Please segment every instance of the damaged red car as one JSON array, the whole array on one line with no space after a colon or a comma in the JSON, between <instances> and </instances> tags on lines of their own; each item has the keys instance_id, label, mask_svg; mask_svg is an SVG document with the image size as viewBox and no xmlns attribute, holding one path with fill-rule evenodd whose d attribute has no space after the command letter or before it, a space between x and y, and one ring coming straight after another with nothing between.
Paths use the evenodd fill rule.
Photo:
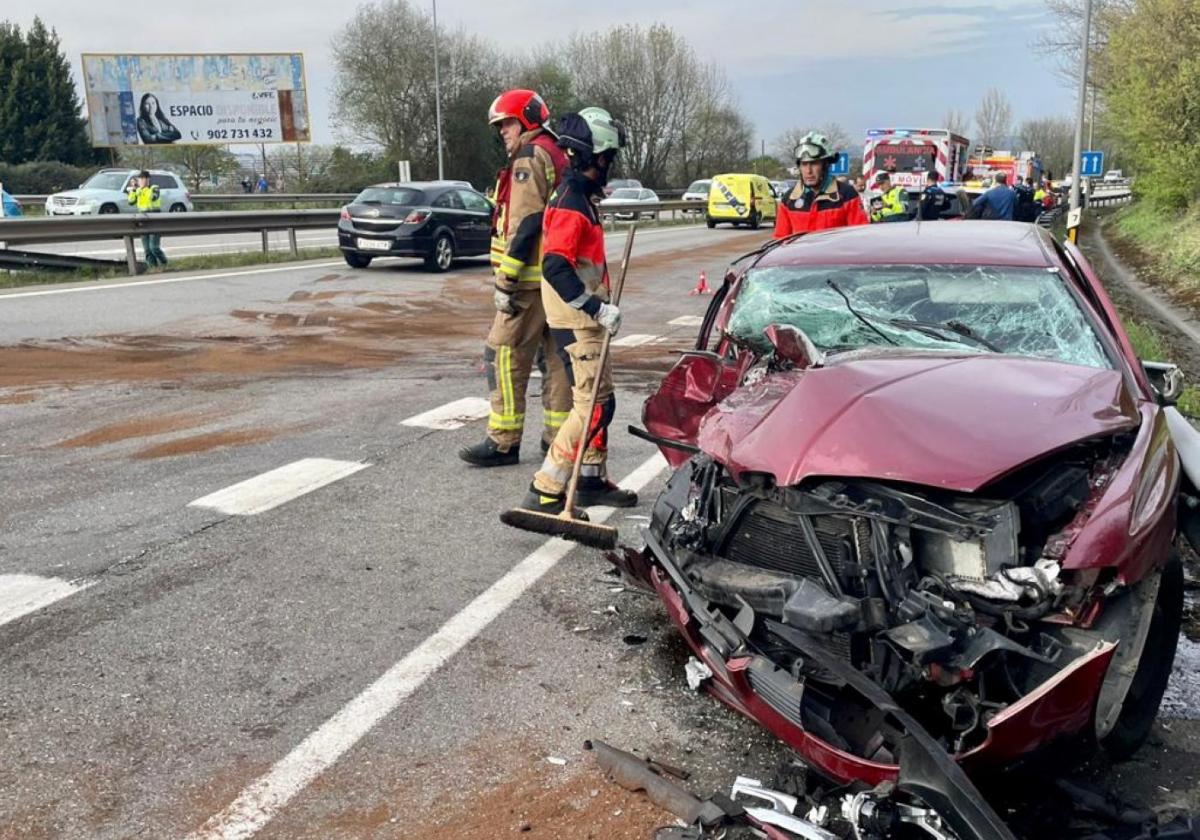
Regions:
<instances>
[{"instance_id":1,"label":"damaged red car","mask_svg":"<svg viewBox=\"0 0 1200 840\"><path fill-rule=\"evenodd\" d=\"M897 790L932 808L941 816L940 829L903 836L1011 837L966 774L1010 763L1060 739L1083 736L1121 757L1137 749L1149 733L1170 673L1182 612L1183 573L1173 547L1195 491L1171 431L1185 420L1169 407L1181 387L1175 367L1139 361L1107 295L1080 252L1030 224L964 223L861 227L817 233L770 244L734 263L708 309L695 350L684 354L643 407L644 437L657 443L676 470L654 507L644 550L613 559L656 590L695 656L691 676L717 698L767 728L828 779L865 793L857 808L877 808Z\"/></svg>"}]
</instances>

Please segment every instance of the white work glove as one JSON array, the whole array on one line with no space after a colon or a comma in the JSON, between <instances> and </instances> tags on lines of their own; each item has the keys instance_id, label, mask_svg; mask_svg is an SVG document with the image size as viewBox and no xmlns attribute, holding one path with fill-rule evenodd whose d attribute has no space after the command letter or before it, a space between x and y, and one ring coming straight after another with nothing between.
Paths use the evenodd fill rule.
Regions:
<instances>
[{"instance_id":1,"label":"white work glove","mask_svg":"<svg viewBox=\"0 0 1200 840\"><path fill-rule=\"evenodd\" d=\"M496 288L493 297L495 307L498 312L506 314L513 315L518 311L512 294Z\"/></svg>"},{"instance_id":2,"label":"white work glove","mask_svg":"<svg viewBox=\"0 0 1200 840\"><path fill-rule=\"evenodd\" d=\"M615 305L607 303L601 303L600 307L596 315L594 320L606 329L610 334L614 336L618 333L622 319L622 314L619 308Z\"/></svg>"}]
</instances>

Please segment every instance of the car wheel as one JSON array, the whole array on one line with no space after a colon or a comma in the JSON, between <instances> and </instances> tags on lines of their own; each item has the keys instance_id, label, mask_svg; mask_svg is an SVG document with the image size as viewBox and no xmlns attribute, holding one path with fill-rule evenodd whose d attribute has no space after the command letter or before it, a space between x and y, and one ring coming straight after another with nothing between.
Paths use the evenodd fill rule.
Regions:
<instances>
[{"instance_id":1,"label":"car wheel","mask_svg":"<svg viewBox=\"0 0 1200 840\"><path fill-rule=\"evenodd\" d=\"M1173 555L1163 570L1142 657L1139 662L1117 720L1111 731L1101 742L1106 752L1118 759L1128 758L1141 747L1150 733L1171 673L1182 621L1184 581L1181 560Z\"/></svg>"},{"instance_id":2,"label":"car wheel","mask_svg":"<svg viewBox=\"0 0 1200 840\"><path fill-rule=\"evenodd\" d=\"M169 207L169 212L174 213L186 212L187 210L186 206L181 203L174 203Z\"/></svg>"},{"instance_id":3,"label":"car wheel","mask_svg":"<svg viewBox=\"0 0 1200 840\"><path fill-rule=\"evenodd\" d=\"M449 234L443 233L436 238L432 251L425 258L425 263L428 269L440 272L448 271L454 259L454 246Z\"/></svg>"},{"instance_id":4,"label":"car wheel","mask_svg":"<svg viewBox=\"0 0 1200 840\"><path fill-rule=\"evenodd\" d=\"M367 268L372 260L371 256L361 254L349 251L344 251L343 255L346 262L350 267L357 268Z\"/></svg>"},{"instance_id":5,"label":"car wheel","mask_svg":"<svg viewBox=\"0 0 1200 840\"><path fill-rule=\"evenodd\" d=\"M757 211L752 211L749 217L748 225L752 229L757 230L760 226L760 217Z\"/></svg>"},{"instance_id":6,"label":"car wheel","mask_svg":"<svg viewBox=\"0 0 1200 840\"><path fill-rule=\"evenodd\" d=\"M119 208L114 204L108 203L102 205L99 210L99 214L115 214L119 213Z\"/></svg>"},{"instance_id":7,"label":"car wheel","mask_svg":"<svg viewBox=\"0 0 1200 840\"><path fill-rule=\"evenodd\" d=\"M705 219L706 225L709 229L714 229L716 226L716 221L710 217L706 215Z\"/></svg>"}]
</instances>

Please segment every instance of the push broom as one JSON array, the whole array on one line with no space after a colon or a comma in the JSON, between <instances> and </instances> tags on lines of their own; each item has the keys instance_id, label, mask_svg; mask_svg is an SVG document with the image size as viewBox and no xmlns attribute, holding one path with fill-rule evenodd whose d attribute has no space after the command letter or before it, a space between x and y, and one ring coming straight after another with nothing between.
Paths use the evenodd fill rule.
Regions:
<instances>
[{"instance_id":1,"label":"push broom","mask_svg":"<svg viewBox=\"0 0 1200 840\"><path fill-rule=\"evenodd\" d=\"M585 431L575 454L563 511L556 515L518 508L501 513L500 519L504 524L531 532L560 537L602 550L616 549L618 542L618 529L574 517L574 507L584 454L592 439L590 424L595 412L603 371L608 359L612 335L606 331L602 344L596 375L593 381L588 408L585 416ZM611 298L613 305L619 305L634 240L637 225L633 222L628 231L618 278Z\"/></svg>"}]
</instances>

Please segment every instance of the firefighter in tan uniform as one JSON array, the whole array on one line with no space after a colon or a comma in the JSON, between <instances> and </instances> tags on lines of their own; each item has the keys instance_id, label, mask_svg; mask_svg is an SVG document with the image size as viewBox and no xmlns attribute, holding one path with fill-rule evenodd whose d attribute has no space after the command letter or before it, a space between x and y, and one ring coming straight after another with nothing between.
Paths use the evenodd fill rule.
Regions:
<instances>
[{"instance_id":1,"label":"firefighter in tan uniform","mask_svg":"<svg viewBox=\"0 0 1200 840\"><path fill-rule=\"evenodd\" d=\"M500 172L496 187L491 256L495 279L494 301L497 313L486 341L485 359L488 364L491 405L486 439L458 452L465 462L482 467L518 464L524 424L527 385L539 351L545 362L542 386L543 414L542 451L546 451L569 413L573 401L566 371L550 335L542 301L542 222L545 208L566 167L566 157L545 127L549 112L541 97L531 90L510 90L497 98L489 110L489 123L497 126L509 157L508 165Z\"/></svg>"}]
</instances>

